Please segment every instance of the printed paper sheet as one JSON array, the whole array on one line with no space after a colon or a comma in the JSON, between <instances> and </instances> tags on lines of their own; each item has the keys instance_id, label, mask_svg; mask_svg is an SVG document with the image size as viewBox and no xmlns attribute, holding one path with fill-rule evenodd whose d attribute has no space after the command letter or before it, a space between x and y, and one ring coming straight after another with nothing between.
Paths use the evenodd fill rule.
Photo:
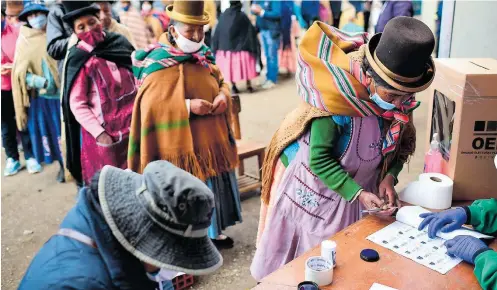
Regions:
<instances>
[{"instance_id":1,"label":"printed paper sheet","mask_svg":"<svg viewBox=\"0 0 497 290\"><path fill-rule=\"evenodd\" d=\"M448 256L446 248L443 244L445 240L441 238L430 239L425 231L419 231L409 225L397 221L367 237L367 239L431 269L443 274L445 274L463 260Z\"/></svg>"}]
</instances>

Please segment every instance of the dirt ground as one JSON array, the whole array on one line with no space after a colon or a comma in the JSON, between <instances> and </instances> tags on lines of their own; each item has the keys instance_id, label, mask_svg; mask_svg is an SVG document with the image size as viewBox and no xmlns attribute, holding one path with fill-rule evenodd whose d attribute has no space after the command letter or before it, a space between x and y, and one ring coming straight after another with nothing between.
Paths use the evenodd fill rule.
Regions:
<instances>
[{"instance_id":1,"label":"dirt ground","mask_svg":"<svg viewBox=\"0 0 497 290\"><path fill-rule=\"evenodd\" d=\"M1 259L2 289L9 290L17 288L18 284L31 260L37 251L57 229L68 210L74 205L76 198L76 188L74 184L59 184L55 181L58 165L48 165L41 174L29 175L25 170L13 177L1 178L2 240ZM210 276L196 277L196 282L192 289L249 289L257 284L250 274L249 268L254 253L260 202L258 196L243 197L243 223L230 228L225 232L235 240L235 248L222 251L224 265L218 272ZM240 115L242 136L245 139L268 143L272 135L284 117L299 101L293 79L286 79L274 90L241 95L242 111ZM401 174L399 188L416 178L423 168L423 154L425 145L426 115L427 109L426 104L416 111L415 123L418 129L418 152L412 160L408 170L407 166ZM246 163L246 170L255 174L256 168L255 159Z\"/></svg>"}]
</instances>

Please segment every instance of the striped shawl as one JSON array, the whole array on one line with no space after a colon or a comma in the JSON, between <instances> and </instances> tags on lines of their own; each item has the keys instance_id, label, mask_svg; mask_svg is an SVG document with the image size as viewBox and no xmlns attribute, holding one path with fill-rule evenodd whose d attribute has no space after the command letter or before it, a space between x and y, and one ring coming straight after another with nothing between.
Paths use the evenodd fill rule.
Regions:
<instances>
[{"instance_id":1,"label":"striped shawl","mask_svg":"<svg viewBox=\"0 0 497 290\"><path fill-rule=\"evenodd\" d=\"M386 172L388 165L396 158L403 129L406 125L411 126L409 115L420 104L413 99L406 102L402 108L390 111L386 111L380 108L369 99L370 94L367 88L369 81L362 69L362 58L353 59L350 54L358 51L367 41L367 33L348 34L321 22L316 22L311 26L302 39L299 49L296 79L298 94L305 102L286 117L282 124L271 140L263 167L263 186L261 194L263 201L267 204L269 200L269 194L273 176L273 169L282 151L304 133L313 119L325 116L338 115L354 117L379 116L386 120L389 125L383 145L382 152L387 159L382 172Z\"/></svg>"},{"instance_id":2,"label":"striped shawl","mask_svg":"<svg viewBox=\"0 0 497 290\"><path fill-rule=\"evenodd\" d=\"M222 92L230 99L229 87L224 81L218 68L213 64L213 60L207 48L203 47L203 52L194 54L185 54L172 47L167 41L167 33L161 35L160 44L149 47L146 51L138 51L134 56L133 71L139 85L139 89L134 108L132 120L128 156L128 168L140 173L148 163L157 160L167 160L182 169L203 180L233 170L237 164L236 144L230 133L230 103L225 114L198 116L193 114L189 115L185 103L185 99L202 99L212 103L216 97Z\"/></svg>"}]
</instances>

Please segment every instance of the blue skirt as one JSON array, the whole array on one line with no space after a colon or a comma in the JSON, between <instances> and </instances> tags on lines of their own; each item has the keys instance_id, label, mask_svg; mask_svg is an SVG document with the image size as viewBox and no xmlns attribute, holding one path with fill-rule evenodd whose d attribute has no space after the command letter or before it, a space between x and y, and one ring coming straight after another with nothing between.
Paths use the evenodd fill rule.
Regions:
<instances>
[{"instance_id":1,"label":"blue skirt","mask_svg":"<svg viewBox=\"0 0 497 290\"><path fill-rule=\"evenodd\" d=\"M208 234L211 239L215 239L217 237L228 227L242 222L240 196L236 176L234 171L231 172L223 173L215 177L209 178L206 183L208 187L214 192L215 208L212 217L211 226L209 227Z\"/></svg>"},{"instance_id":2,"label":"blue skirt","mask_svg":"<svg viewBox=\"0 0 497 290\"><path fill-rule=\"evenodd\" d=\"M42 96L39 96L30 100L30 106L28 110L28 127L33 149L33 154L35 158L40 164L44 163L49 164L55 160L61 162L62 162L61 147L60 148L61 132L61 115L60 100L55 98L46 98Z\"/></svg>"}]
</instances>

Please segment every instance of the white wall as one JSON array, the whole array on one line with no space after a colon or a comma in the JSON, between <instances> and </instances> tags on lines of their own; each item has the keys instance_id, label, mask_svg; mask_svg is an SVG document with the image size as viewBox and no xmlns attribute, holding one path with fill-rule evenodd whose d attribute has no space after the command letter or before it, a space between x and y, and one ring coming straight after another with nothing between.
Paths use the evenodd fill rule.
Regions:
<instances>
[{"instance_id":1,"label":"white wall","mask_svg":"<svg viewBox=\"0 0 497 290\"><path fill-rule=\"evenodd\" d=\"M435 18L437 11L438 5L438 1L434 1L433 0L429 1L424 1L422 2L421 11L421 15L417 16L416 18L417 18L425 23L431 30L434 34L436 31L436 27Z\"/></svg>"},{"instance_id":2,"label":"white wall","mask_svg":"<svg viewBox=\"0 0 497 290\"><path fill-rule=\"evenodd\" d=\"M456 1L452 29L452 36L450 50L450 58L476 57L481 58L488 57L497 59L497 1L467 1Z\"/></svg>"}]
</instances>

